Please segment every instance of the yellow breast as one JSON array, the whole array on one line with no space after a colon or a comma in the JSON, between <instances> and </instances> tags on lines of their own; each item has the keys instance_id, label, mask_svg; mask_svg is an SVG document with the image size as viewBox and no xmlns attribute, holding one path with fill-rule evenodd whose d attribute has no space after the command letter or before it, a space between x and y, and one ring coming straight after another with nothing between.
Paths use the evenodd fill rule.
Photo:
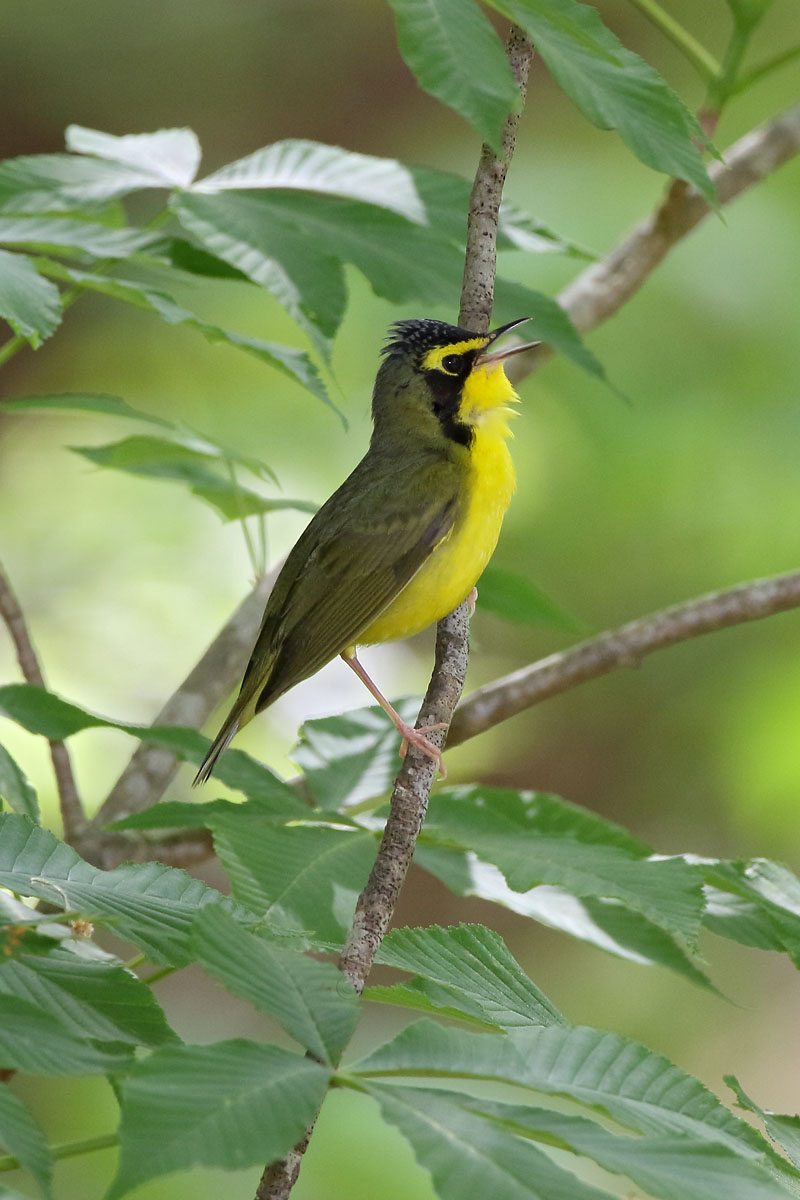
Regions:
<instances>
[{"instance_id":1,"label":"yellow breast","mask_svg":"<svg viewBox=\"0 0 800 1200\"><path fill-rule=\"evenodd\" d=\"M514 414L502 402L517 399L499 364L491 373L475 370L465 386L460 415L474 427L474 438L468 452L469 458L461 510L450 532L405 588L358 640L362 645L410 637L450 613L466 598L487 564L496 546L503 519L515 487L516 477L507 442L509 437L508 418Z\"/></svg>"}]
</instances>

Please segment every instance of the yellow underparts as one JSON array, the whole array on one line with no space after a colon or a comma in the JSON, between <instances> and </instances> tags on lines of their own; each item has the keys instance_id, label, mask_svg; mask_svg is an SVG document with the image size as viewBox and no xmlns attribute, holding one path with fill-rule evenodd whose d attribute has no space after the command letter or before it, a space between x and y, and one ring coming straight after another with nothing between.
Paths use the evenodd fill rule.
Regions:
<instances>
[{"instance_id":1,"label":"yellow underparts","mask_svg":"<svg viewBox=\"0 0 800 1200\"><path fill-rule=\"evenodd\" d=\"M475 369L465 381L458 419L474 427L474 438L471 446L463 451L467 459L460 511L450 532L439 544L424 565L392 603L358 639L362 645L410 637L450 613L468 596L494 551L504 516L516 485L516 476L506 440L511 436L507 421L515 414L505 406L518 398L499 363Z\"/></svg>"}]
</instances>

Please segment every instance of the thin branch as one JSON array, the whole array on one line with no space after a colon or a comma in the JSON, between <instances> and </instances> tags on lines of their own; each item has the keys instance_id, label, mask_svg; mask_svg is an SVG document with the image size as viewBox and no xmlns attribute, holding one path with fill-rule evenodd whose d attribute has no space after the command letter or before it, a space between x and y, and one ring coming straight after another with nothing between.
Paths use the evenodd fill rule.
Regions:
<instances>
[{"instance_id":1,"label":"thin branch","mask_svg":"<svg viewBox=\"0 0 800 1200\"><path fill-rule=\"evenodd\" d=\"M584 270L559 295L558 300L580 332L590 330L616 313L639 289L672 248L698 225L712 211L706 201L692 188L682 184L671 188L663 204L649 217L636 226L624 240L603 259ZM725 163L713 163L709 172L716 186L720 205L724 206L771 174L800 152L800 106L795 106L763 126L745 135L724 153ZM551 348L543 346L508 360L507 374L517 383L553 356Z\"/></svg>"},{"instance_id":2,"label":"thin branch","mask_svg":"<svg viewBox=\"0 0 800 1200\"><path fill-rule=\"evenodd\" d=\"M390 803L390 813L368 882L357 903L356 911L339 966L360 996L376 952L390 924L427 809L428 799L435 774L435 763L411 745L396 780ZM497 220L505 175L514 149L518 116L514 113L505 122L502 139L502 159L483 146L470 201L466 255L459 323L478 332L488 329L494 293ZM441 747L464 685L468 656L469 609L466 602L437 626L435 666L417 723L418 727L442 725L427 736ZM313 1123L302 1140L286 1158L268 1165L257 1188L256 1200L287 1200L297 1178L313 1128ZM512 26L505 49L524 104L532 44L518 28Z\"/></svg>"},{"instance_id":3,"label":"thin branch","mask_svg":"<svg viewBox=\"0 0 800 1200\"><path fill-rule=\"evenodd\" d=\"M624 667L638 667L648 654L696 637L800 607L800 572L792 572L709 594L639 619L566 649L480 688L460 705L454 717L447 743L451 748L532 706L590 680Z\"/></svg>"},{"instance_id":4,"label":"thin branch","mask_svg":"<svg viewBox=\"0 0 800 1200\"><path fill-rule=\"evenodd\" d=\"M23 676L28 683L44 689L46 685L27 627L21 607L4 573L0 568L0 614L8 629L15 647L17 657ZM70 841L79 836L86 823L85 816L75 782L68 750L64 742L59 740L50 740L49 745L60 805L65 840Z\"/></svg>"}]
</instances>

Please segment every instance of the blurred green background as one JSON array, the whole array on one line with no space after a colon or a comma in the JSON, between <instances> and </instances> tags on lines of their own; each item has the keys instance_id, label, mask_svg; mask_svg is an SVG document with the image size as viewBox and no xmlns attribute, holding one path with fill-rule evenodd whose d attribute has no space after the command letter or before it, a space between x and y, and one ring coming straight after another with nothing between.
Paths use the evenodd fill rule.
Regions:
<instances>
[{"instance_id":1,"label":"blurred green background","mask_svg":"<svg viewBox=\"0 0 800 1200\"><path fill-rule=\"evenodd\" d=\"M525 572L592 632L704 592L798 566L800 421L797 268L800 257L800 161L794 161L683 242L623 312L587 339L629 404L559 360L525 382L513 449L520 483L494 562ZM396 50L391 12L377 0L199 0L191 6L73 0L67 8L44 2L4 5L1 157L62 149L64 126L73 122L119 134L187 124L200 135L207 171L282 137L306 137L472 176L479 146L463 121L419 92ZM451 778L551 790L622 822L663 852L776 857L800 871L800 612L685 644L536 708L447 756ZM248 588L249 567L240 533L178 487L97 471L64 447L116 440L128 428L96 418L0 416L0 553L28 617L52 689L90 709L127 721L149 721ZM179 418L263 458L277 469L285 494L321 502L362 455L369 434L369 393L387 323L404 316L456 317L458 296L448 311L392 309L351 272L349 310L334 353L335 373L350 431L309 395L253 360L98 296L81 299L51 343L19 355L1 371L2 396L75 390L111 392L146 410ZM400 911L399 922L480 920L500 930L537 983L573 1021L619 1030L660 1050L725 1096L722 1073L735 1070L746 1090L770 1109L797 1110L797 979L787 962L706 938L709 970L729 1001L701 992L663 970L637 968L478 901L458 901L418 870ZM631 158L616 137L590 128L536 62L506 195L566 236L603 252L657 203L664 181ZM427 1177L363 1099L331 1096L295 1193L299 1200L433 1195ZM336 662L249 727L239 743L280 771L293 772L289 754L303 719L365 703L360 685ZM274 1031L198 974L185 972L159 985L158 993L181 1036L198 1040ZM57 1141L113 1128L116 1105L104 1083L16 1083ZM477 608L469 688L568 644L563 632L506 625ZM702 102L702 87L675 50L624 0L603 0L599 10L622 39L660 69L692 108ZM269 297L226 283L212 294L205 314L250 335L302 345L302 336ZM81 734L71 744L82 793L96 809L134 747L125 735L106 731ZM797 69L789 66L731 104L716 137L720 148L798 99ZM423 691L433 639L426 634L413 643L373 649L364 657L390 695ZM139 1189L141 1200L252 1195L256 1170L230 1180L216 1173L183 1174ZM56 1174L59 1200L98 1196L113 1167L111 1151L63 1163ZM50 822L58 821L45 749L5 720L0 736L37 783ZM577 272L571 260L506 254L502 271L552 294ZM729 27L724 3L671 0L668 6L719 56ZM777 0L754 41L753 62L800 38L800 12L792 0ZM306 518L291 514L270 518L272 561L290 546ZM373 1014L360 1040L366 1046L402 1019L387 1009ZM19 677L5 637L0 636L2 678ZM186 795L188 769L169 794Z\"/></svg>"}]
</instances>

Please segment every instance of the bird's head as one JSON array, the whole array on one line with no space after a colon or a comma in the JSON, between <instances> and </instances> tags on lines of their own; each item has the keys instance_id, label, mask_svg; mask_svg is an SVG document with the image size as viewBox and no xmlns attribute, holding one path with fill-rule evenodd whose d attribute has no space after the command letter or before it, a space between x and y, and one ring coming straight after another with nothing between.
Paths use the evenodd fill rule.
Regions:
<instances>
[{"instance_id":1,"label":"bird's head","mask_svg":"<svg viewBox=\"0 0 800 1200\"><path fill-rule=\"evenodd\" d=\"M476 427L495 416L505 421L508 403L517 398L503 368L503 360L538 343L529 343L498 351L491 350L498 339L530 318L521 318L482 335L432 319L402 320L391 327L373 397L373 417L377 433L401 427L406 431L446 438L465 447L472 445Z\"/></svg>"}]
</instances>

